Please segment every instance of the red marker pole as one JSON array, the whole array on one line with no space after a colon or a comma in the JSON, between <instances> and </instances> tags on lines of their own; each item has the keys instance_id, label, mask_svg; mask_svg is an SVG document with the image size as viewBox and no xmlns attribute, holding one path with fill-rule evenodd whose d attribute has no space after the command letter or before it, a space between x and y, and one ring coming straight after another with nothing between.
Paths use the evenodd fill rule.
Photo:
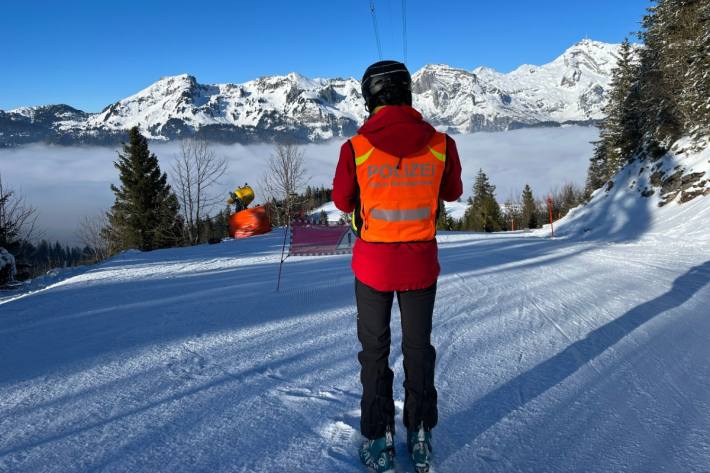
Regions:
<instances>
[{"instance_id":1,"label":"red marker pole","mask_svg":"<svg viewBox=\"0 0 710 473\"><path fill-rule=\"evenodd\" d=\"M551 229L551 237L554 237L553 218L553 200L551 194L548 197L547 201L549 212L550 223Z\"/></svg>"}]
</instances>

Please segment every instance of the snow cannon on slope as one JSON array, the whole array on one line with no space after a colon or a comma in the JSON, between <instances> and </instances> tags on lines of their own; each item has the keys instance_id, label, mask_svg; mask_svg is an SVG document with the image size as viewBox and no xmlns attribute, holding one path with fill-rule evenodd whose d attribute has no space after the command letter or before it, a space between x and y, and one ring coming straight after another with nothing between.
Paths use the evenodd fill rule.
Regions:
<instances>
[{"instance_id":1,"label":"snow cannon on slope","mask_svg":"<svg viewBox=\"0 0 710 473\"><path fill-rule=\"evenodd\" d=\"M235 238L245 238L256 235L267 233L271 231L271 224L268 209L263 206L257 206L251 209L247 207L254 199L255 195L253 190L247 183L231 192L227 201L228 205L235 205L235 213L231 214L229 218L229 234Z\"/></svg>"},{"instance_id":2,"label":"snow cannon on slope","mask_svg":"<svg viewBox=\"0 0 710 473\"><path fill-rule=\"evenodd\" d=\"M237 188L232 192L231 192L227 201L227 205L235 205L236 208L235 211L238 212L242 210L247 209L248 205L254 200L255 195L253 189L249 185L245 183L245 185Z\"/></svg>"}]
</instances>

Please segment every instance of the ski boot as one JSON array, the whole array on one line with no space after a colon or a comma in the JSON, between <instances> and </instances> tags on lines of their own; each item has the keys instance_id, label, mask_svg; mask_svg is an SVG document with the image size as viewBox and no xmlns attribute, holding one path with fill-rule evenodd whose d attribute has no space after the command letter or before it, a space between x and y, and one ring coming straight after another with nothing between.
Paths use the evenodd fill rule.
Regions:
<instances>
[{"instance_id":1,"label":"ski boot","mask_svg":"<svg viewBox=\"0 0 710 473\"><path fill-rule=\"evenodd\" d=\"M411 459L413 461L416 473L426 473L430 471L431 463L431 455L432 451L431 442L431 432L424 429L423 422L417 431L408 431L408 447Z\"/></svg>"},{"instance_id":2,"label":"ski boot","mask_svg":"<svg viewBox=\"0 0 710 473\"><path fill-rule=\"evenodd\" d=\"M392 429L388 427L384 436L373 440L366 440L359 450L359 455L362 463L377 473L394 473L394 446L393 433Z\"/></svg>"}]
</instances>

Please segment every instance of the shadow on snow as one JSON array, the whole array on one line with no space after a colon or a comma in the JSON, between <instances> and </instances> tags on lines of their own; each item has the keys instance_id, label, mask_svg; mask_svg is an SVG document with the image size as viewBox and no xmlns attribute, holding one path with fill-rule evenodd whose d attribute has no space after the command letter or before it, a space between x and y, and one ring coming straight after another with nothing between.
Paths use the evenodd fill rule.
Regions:
<instances>
[{"instance_id":1,"label":"shadow on snow","mask_svg":"<svg viewBox=\"0 0 710 473\"><path fill-rule=\"evenodd\" d=\"M704 263L694 267L676 279L669 290L656 298L637 306L618 318L593 331L583 339L574 343L558 354L493 390L477 401L466 411L460 412L443 420L442 424L446 424L448 431L454 433L439 449L444 459L453 454L511 413L521 408L527 403L565 380L589 362L639 327L665 312L681 305L710 283L710 259Z\"/></svg>"}]
</instances>

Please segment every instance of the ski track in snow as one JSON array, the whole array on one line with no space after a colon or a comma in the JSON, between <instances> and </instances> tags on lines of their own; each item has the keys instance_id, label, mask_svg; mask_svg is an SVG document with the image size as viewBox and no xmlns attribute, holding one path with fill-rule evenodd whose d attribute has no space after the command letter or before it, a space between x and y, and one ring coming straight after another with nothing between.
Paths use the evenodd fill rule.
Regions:
<instances>
[{"instance_id":1,"label":"ski track in snow","mask_svg":"<svg viewBox=\"0 0 710 473\"><path fill-rule=\"evenodd\" d=\"M169 472L361 472L356 450L359 442L359 387L353 282L348 256L291 258L285 264L280 293L275 291L282 232L218 245L140 253L130 252L57 281L40 290L0 302L0 472L164 471ZM521 233L484 235L451 233L439 236L441 268L432 340L438 351L439 426L434 430L435 472L710 472L710 317L710 261L707 244L638 239L615 243L541 238ZM406 455L405 430L402 424L403 377L399 313L395 302L391 362L395 376L397 472L412 471Z\"/></svg>"}]
</instances>

